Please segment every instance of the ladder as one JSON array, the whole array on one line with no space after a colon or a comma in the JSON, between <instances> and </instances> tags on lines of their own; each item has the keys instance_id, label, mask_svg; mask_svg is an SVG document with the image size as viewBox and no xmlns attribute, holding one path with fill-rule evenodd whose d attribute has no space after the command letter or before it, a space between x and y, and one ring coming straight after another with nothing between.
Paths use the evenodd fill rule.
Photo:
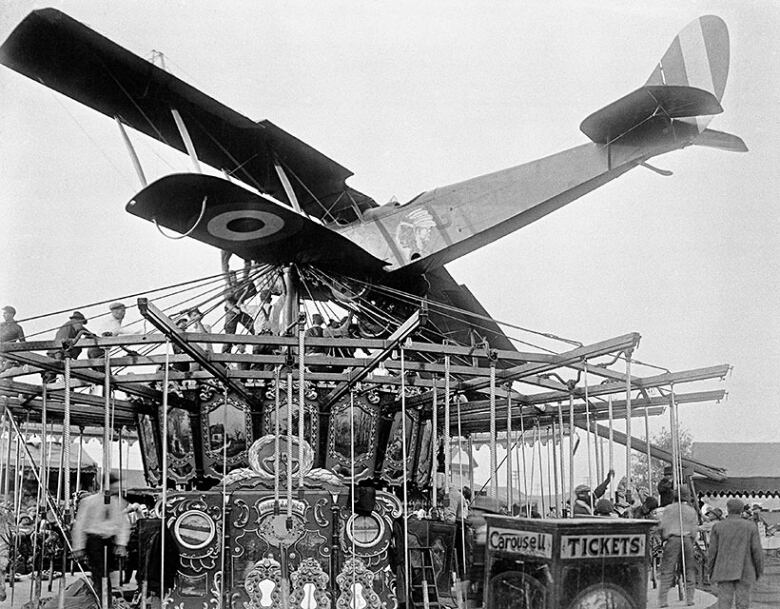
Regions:
<instances>
[{"instance_id":1,"label":"ladder","mask_svg":"<svg viewBox=\"0 0 780 609\"><path fill-rule=\"evenodd\" d=\"M436 576L433 565L432 551L430 547L415 547L409 549L410 570L409 609L443 609L443 605L440 603L438 589L436 583Z\"/></svg>"}]
</instances>

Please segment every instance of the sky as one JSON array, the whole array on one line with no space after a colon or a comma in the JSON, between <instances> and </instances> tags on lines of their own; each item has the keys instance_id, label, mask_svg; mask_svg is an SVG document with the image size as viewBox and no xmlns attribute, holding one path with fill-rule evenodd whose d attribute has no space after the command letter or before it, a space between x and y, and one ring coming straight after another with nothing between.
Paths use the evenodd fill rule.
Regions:
<instances>
[{"instance_id":1,"label":"sky","mask_svg":"<svg viewBox=\"0 0 780 609\"><path fill-rule=\"evenodd\" d=\"M677 32L700 14L719 14L727 23L731 37L731 70L720 114L709 127L742 136L751 151L742 155L694 147L656 158L652 163L675 173L667 178L639 168L531 225L449 265L450 272L469 287L495 318L589 343L635 331L643 335L636 357L677 371L728 362L734 367L725 384L729 398L720 404L682 405L679 417L697 441L774 441L780 430L780 213L777 206L780 124L777 119L780 4L661 0L651 2L415 2L407 1L253 2L136 1L104 3L65 0L49 3L143 57L162 51L168 70L254 120L268 119L355 172L348 184L384 203L395 197L403 203L422 191L535 159L588 141L578 128L585 116L643 84ZM17 307L19 319L219 272L218 252L193 240L165 240L151 224L123 212L139 185L114 121L0 66L0 299ZM189 159L137 133L131 135L149 177L190 170ZM0 39L30 11L46 4L8 0L0 8ZM47 325L26 324L27 333L63 322ZM669 423L654 419L653 430Z\"/></svg>"}]
</instances>

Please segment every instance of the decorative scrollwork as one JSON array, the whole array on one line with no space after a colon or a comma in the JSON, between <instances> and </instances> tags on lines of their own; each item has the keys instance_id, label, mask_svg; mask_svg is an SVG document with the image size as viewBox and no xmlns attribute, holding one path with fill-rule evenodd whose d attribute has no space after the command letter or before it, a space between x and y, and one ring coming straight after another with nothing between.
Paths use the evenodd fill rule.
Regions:
<instances>
[{"instance_id":1,"label":"decorative scrollwork","mask_svg":"<svg viewBox=\"0 0 780 609\"><path fill-rule=\"evenodd\" d=\"M349 558L345 563L341 573L335 578L340 592L336 605L336 609L351 609L355 607L362 607L368 609L381 609L381 599L373 589L374 573L368 569L363 561L358 558Z\"/></svg>"},{"instance_id":2,"label":"decorative scrollwork","mask_svg":"<svg viewBox=\"0 0 780 609\"><path fill-rule=\"evenodd\" d=\"M326 591L329 577L323 570L319 562L313 558L306 558L301 563L298 569L291 574L292 590L290 597L290 607L306 607L310 609L330 609L331 603Z\"/></svg>"},{"instance_id":3,"label":"decorative scrollwork","mask_svg":"<svg viewBox=\"0 0 780 609\"><path fill-rule=\"evenodd\" d=\"M250 600L244 603L245 609L263 609L272 608L277 609L281 608L282 598L288 596L282 589L283 584L280 563L269 555L257 562L247 574L244 583L245 590Z\"/></svg>"}]
</instances>

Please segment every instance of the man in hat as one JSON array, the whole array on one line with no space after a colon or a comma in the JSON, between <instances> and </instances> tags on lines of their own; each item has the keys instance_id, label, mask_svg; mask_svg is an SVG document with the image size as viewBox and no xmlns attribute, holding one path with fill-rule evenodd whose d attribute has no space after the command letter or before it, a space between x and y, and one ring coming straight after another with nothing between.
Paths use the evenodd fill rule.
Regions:
<instances>
[{"instance_id":1,"label":"man in hat","mask_svg":"<svg viewBox=\"0 0 780 609\"><path fill-rule=\"evenodd\" d=\"M110 314L108 318L101 320L97 330L97 334L104 337L134 334L140 333L140 330L130 330L123 326L123 322L126 314L126 306L120 302L115 302L109 305L109 310ZM103 348L97 347L91 347L87 354L89 358L98 358L103 357L104 353ZM124 349L131 354L136 354L132 350Z\"/></svg>"},{"instance_id":2,"label":"man in hat","mask_svg":"<svg viewBox=\"0 0 780 609\"><path fill-rule=\"evenodd\" d=\"M119 495L119 477L110 473L109 504L102 493L95 493L84 498L79 505L72 531L72 544L74 556L79 561L86 559L96 592L100 595L102 588L102 579L105 575L107 581L108 597L111 598L111 589L110 572L116 568L115 557L124 558L127 554L127 545L130 534L130 523L125 513L125 502ZM103 570L106 560L108 565L108 571Z\"/></svg>"},{"instance_id":3,"label":"man in hat","mask_svg":"<svg viewBox=\"0 0 780 609\"><path fill-rule=\"evenodd\" d=\"M580 484L575 489L576 500L573 509L573 516L576 517L592 516L596 501L603 496L610 482L614 475L614 470L610 470L605 480L597 486L595 490L591 491L590 486L586 484Z\"/></svg>"},{"instance_id":4,"label":"man in hat","mask_svg":"<svg viewBox=\"0 0 780 609\"><path fill-rule=\"evenodd\" d=\"M14 318L16 311L13 306L7 305L2 308L2 313L3 321L0 322L0 342L25 342L25 337L22 327L16 322ZM0 373L11 365L10 361L0 357Z\"/></svg>"},{"instance_id":5,"label":"man in hat","mask_svg":"<svg viewBox=\"0 0 780 609\"><path fill-rule=\"evenodd\" d=\"M671 586L678 563L682 559L685 567L686 593L687 605L694 606L694 588L696 573L696 564L694 556L694 541L698 528L698 515L696 511L689 503L691 496L688 487L681 487L674 496L674 502L664 509L659 525L662 538L666 540L661 561L659 593L659 607L668 607L667 600L668 592Z\"/></svg>"},{"instance_id":6,"label":"man in hat","mask_svg":"<svg viewBox=\"0 0 780 609\"><path fill-rule=\"evenodd\" d=\"M59 345L63 345L62 350L51 351L46 354L53 359L64 359L66 356L72 359L77 359L82 350L80 347L73 347L69 345L76 340L82 335L92 335L85 327L88 321L80 311L74 311L67 322L60 327L55 336L54 341Z\"/></svg>"},{"instance_id":7,"label":"man in hat","mask_svg":"<svg viewBox=\"0 0 780 609\"><path fill-rule=\"evenodd\" d=\"M754 523L741 517L744 505L739 499L733 498L727 501L727 519L715 523L711 531L708 555L708 563L711 581L717 582L718 609L731 609L733 601L737 609L747 609L749 605L751 587L763 573L763 552L757 528Z\"/></svg>"},{"instance_id":8,"label":"man in hat","mask_svg":"<svg viewBox=\"0 0 780 609\"><path fill-rule=\"evenodd\" d=\"M666 466L663 471L663 476L659 481L657 485L657 491L658 491L660 507L665 507L672 503L674 493L673 470L672 466Z\"/></svg>"}]
</instances>

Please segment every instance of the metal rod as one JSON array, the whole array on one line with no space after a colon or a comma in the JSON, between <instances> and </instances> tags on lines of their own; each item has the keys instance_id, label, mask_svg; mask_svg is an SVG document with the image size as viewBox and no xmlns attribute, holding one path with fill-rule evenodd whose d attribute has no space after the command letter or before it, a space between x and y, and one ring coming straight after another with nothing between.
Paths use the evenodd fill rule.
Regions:
<instances>
[{"instance_id":1,"label":"metal rod","mask_svg":"<svg viewBox=\"0 0 780 609\"><path fill-rule=\"evenodd\" d=\"M506 418L506 423L507 427L506 432L506 450L507 454L506 465L507 506L507 512L511 514L512 508L513 492L512 475L513 477L512 462L510 455L511 450L512 434L511 400L511 392L509 392L507 397Z\"/></svg>"},{"instance_id":2,"label":"metal rod","mask_svg":"<svg viewBox=\"0 0 780 609\"><path fill-rule=\"evenodd\" d=\"M141 184L144 189L147 185L147 181L139 159L123 124L118 116L114 116L115 120L119 128L123 140L130 156L133 165Z\"/></svg>"},{"instance_id":3,"label":"metal rod","mask_svg":"<svg viewBox=\"0 0 780 609\"><path fill-rule=\"evenodd\" d=\"M299 343L298 348L298 380L299 388L298 392L299 406L298 435L298 461L299 465L298 470L298 485L301 490L304 486L305 470L303 466L304 454L305 402L304 369L305 370L305 345L304 343L306 314L301 308L299 313L298 334Z\"/></svg>"},{"instance_id":4,"label":"metal rod","mask_svg":"<svg viewBox=\"0 0 780 609\"><path fill-rule=\"evenodd\" d=\"M404 349L402 346L400 350L401 374L401 415L402 437L403 482L402 480L403 504L404 540L404 600L408 607L411 605L410 600L410 591L411 591L409 567L409 527L408 523L409 517L408 511L407 452L406 398L405 373L405 356ZM445 489L448 485L448 481L445 479Z\"/></svg>"},{"instance_id":5,"label":"metal rod","mask_svg":"<svg viewBox=\"0 0 780 609\"><path fill-rule=\"evenodd\" d=\"M165 555L166 521L168 475L168 407L170 360L170 341L166 340L165 349L164 383L161 410L160 414L162 426L162 486L160 514L161 519L160 540L160 595L161 603L164 602L166 593L165 586Z\"/></svg>"},{"instance_id":6,"label":"metal rod","mask_svg":"<svg viewBox=\"0 0 780 609\"><path fill-rule=\"evenodd\" d=\"M575 494L574 461L574 413L573 394L569 393L569 431L570 435L569 440L569 498L571 514L571 517L574 517L574 510L576 498Z\"/></svg>"},{"instance_id":7,"label":"metal rod","mask_svg":"<svg viewBox=\"0 0 780 609\"><path fill-rule=\"evenodd\" d=\"M632 412L631 401L631 357L632 353L629 349L626 353L626 434L629 438L632 436L631 429ZM632 458L630 442L626 444L626 478L625 490L628 494L633 487L632 482Z\"/></svg>"},{"instance_id":8,"label":"metal rod","mask_svg":"<svg viewBox=\"0 0 780 609\"><path fill-rule=\"evenodd\" d=\"M496 413L496 401L495 397L496 387L496 369L495 362L491 360L490 373L490 462L491 486L491 496L494 500L498 498L498 474L497 468Z\"/></svg>"},{"instance_id":9,"label":"metal rod","mask_svg":"<svg viewBox=\"0 0 780 609\"><path fill-rule=\"evenodd\" d=\"M196 151L190 135L182 118L178 111L174 108L171 108L171 113L178 129L186 150L191 160L196 173L201 173L201 168L198 160Z\"/></svg>"}]
</instances>

